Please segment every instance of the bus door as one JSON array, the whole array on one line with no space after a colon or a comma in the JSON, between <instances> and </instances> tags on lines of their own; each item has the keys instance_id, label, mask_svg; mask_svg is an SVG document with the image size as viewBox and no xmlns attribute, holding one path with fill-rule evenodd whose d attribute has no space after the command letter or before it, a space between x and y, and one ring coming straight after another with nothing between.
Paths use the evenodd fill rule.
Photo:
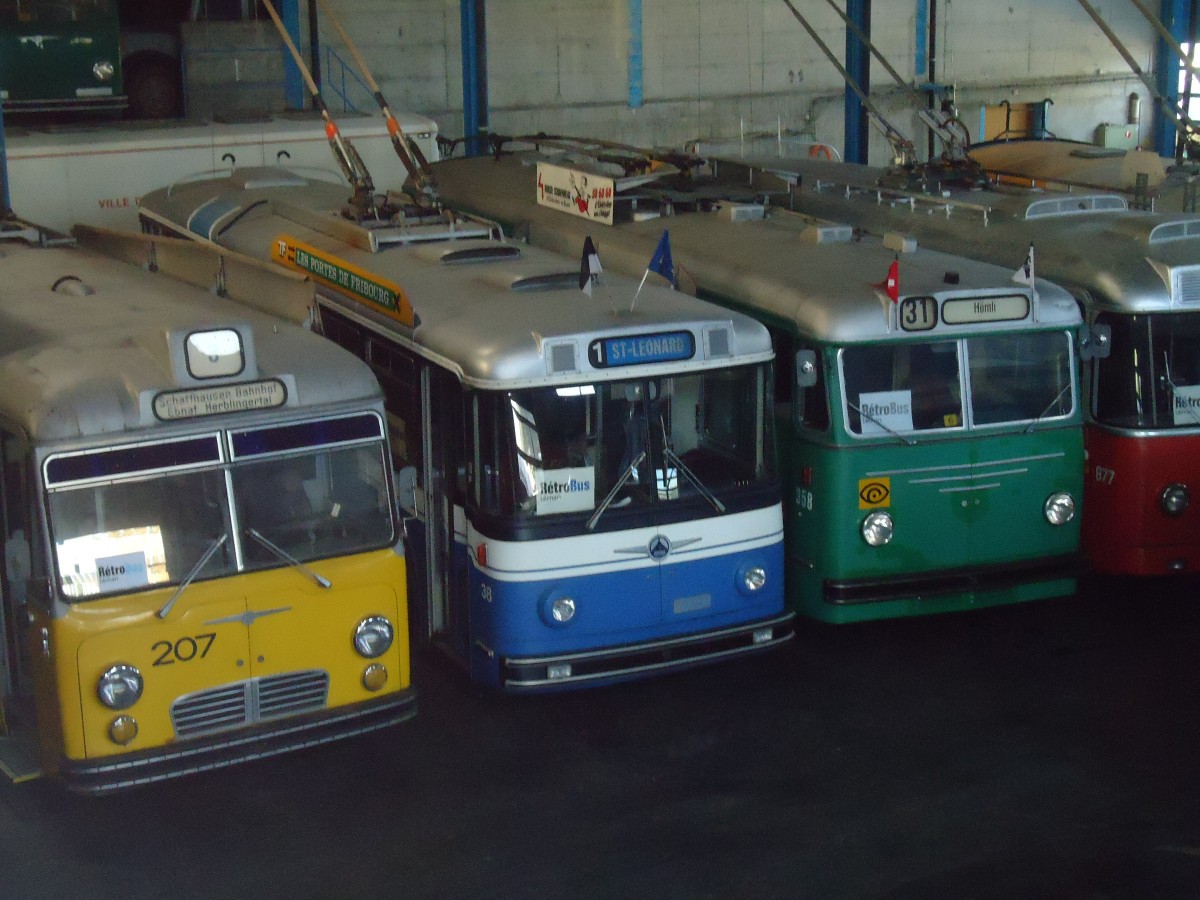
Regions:
<instances>
[{"instance_id":1,"label":"bus door","mask_svg":"<svg viewBox=\"0 0 1200 900\"><path fill-rule=\"evenodd\" d=\"M427 571L426 592L431 633L448 641L454 656L464 661L468 660L471 643L468 588L468 557L465 509L468 459L465 451L464 412L464 394L460 382L448 372L432 367L424 367L422 387L426 419L424 424L425 462L420 485L425 494Z\"/></svg>"},{"instance_id":2,"label":"bus door","mask_svg":"<svg viewBox=\"0 0 1200 900\"><path fill-rule=\"evenodd\" d=\"M3 460L3 477L0 481L0 523L3 527L3 568L0 572L0 735L6 735L13 724L9 718L17 713L12 707L17 697L27 697L31 694L29 659L26 639L28 632L27 594L31 575L31 539L32 532L25 480L27 474L24 441L11 433L0 431L0 456Z\"/></svg>"}]
</instances>

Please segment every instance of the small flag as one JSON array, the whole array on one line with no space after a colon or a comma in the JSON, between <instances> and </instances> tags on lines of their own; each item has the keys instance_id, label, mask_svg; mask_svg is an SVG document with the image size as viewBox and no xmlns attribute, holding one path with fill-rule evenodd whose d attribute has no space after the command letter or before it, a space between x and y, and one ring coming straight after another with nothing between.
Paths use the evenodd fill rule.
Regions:
<instances>
[{"instance_id":1,"label":"small flag","mask_svg":"<svg viewBox=\"0 0 1200 900\"><path fill-rule=\"evenodd\" d=\"M592 285L602 270L598 254L590 236L586 236L581 261L579 280L580 289L588 296L592 296Z\"/></svg>"},{"instance_id":2,"label":"small flag","mask_svg":"<svg viewBox=\"0 0 1200 900\"><path fill-rule=\"evenodd\" d=\"M884 281L873 285L873 287L883 290L893 303L898 302L899 296L899 275L898 256L896 256L888 269L887 275Z\"/></svg>"},{"instance_id":3,"label":"small flag","mask_svg":"<svg viewBox=\"0 0 1200 900\"><path fill-rule=\"evenodd\" d=\"M1012 280L1017 283L1033 287L1035 279L1034 262L1034 247L1032 242L1029 247L1028 254L1022 266L1018 268L1012 277Z\"/></svg>"},{"instance_id":4,"label":"small flag","mask_svg":"<svg viewBox=\"0 0 1200 900\"><path fill-rule=\"evenodd\" d=\"M670 246L668 231L665 229L648 265L647 272L652 271L660 275L669 281L673 287L677 287L677 279Z\"/></svg>"}]
</instances>

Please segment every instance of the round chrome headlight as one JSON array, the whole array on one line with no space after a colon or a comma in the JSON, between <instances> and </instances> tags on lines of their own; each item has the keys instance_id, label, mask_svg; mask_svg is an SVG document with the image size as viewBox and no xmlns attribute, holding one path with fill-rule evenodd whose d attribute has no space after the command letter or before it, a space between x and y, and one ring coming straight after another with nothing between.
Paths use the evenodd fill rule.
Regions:
<instances>
[{"instance_id":1,"label":"round chrome headlight","mask_svg":"<svg viewBox=\"0 0 1200 900\"><path fill-rule=\"evenodd\" d=\"M394 633L391 623L384 616L370 616L359 622L354 633L354 646L359 654L367 658L376 658L385 653L392 645Z\"/></svg>"},{"instance_id":2,"label":"round chrome headlight","mask_svg":"<svg viewBox=\"0 0 1200 900\"><path fill-rule=\"evenodd\" d=\"M550 613L555 622L564 624L570 621L574 616L576 612L576 603L571 597L559 597L551 601L550 608Z\"/></svg>"},{"instance_id":3,"label":"round chrome headlight","mask_svg":"<svg viewBox=\"0 0 1200 900\"><path fill-rule=\"evenodd\" d=\"M1165 514L1172 516L1180 516L1188 509L1190 502L1190 494L1185 484L1175 483L1165 487L1160 496L1160 504Z\"/></svg>"},{"instance_id":4,"label":"round chrome headlight","mask_svg":"<svg viewBox=\"0 0 1200 900\"><path fill-rule=\"evenodd\" d=\"M140 671L134 666L124 663L113 665L100 676L97 686L97 694L100 701L107 707L114 710L125 710L135 704L142 694L143 688L143 680Z\"/></svg>"},{"instance_id":5,"label":"round chrome headlight","mask_svg":"<svg viewBox=\"0 0 1200 900\"><path fill-rule=\"evenodd\" d=\"M1045 501L1043 510L1046 520L1053 525L1058 526L1068 523L1075 517L1075 501L1069 493L1059 492L1051 495Z\"/></svg>"},{"instance_id":6,"label":"round chrome headlight","mask_svg":"<svg viewBox=\"0 0 1200 900\"><path fill-rule=\"evenodd\" d=\"M112 62L105 60L96 62L92 68L93 74L99 81L106 82L111 80L115 73L115 67Z\"/></svg>"},{"instance_id":7,"label":"round chrome headlight","mask_svg":"<svg viewBox=\"0 0 1200 900\"><path fill-rule=\"evenodd\" d=\"M887 512L878 510L869 514L863 521L861 528L863 538L871 547L877 547L885 545L891 541L894 531L894 524L891 515Z\"/></svg>"},{"instance_id":8,"label":"round chrome headlight","mask_svg":"<svg viewBox=\"0 0 1200 900\"><path fill-rule=\"evenodd\" d=\"M121 746L126 746L136 738L138 733L138 726L136 720L127 715L122 715L114 719L109 728L109 737L112 742Z\"/></svg>"},{"instance_id":9,"label":"round chrome headlight","mask_svg":"<svg viewBox=\"0 0 1200 900\"><path fill-rule=\"evenodd\" d=\"M764 587L767 581L767 574L764 568L756 565L748 567L741 572L742 587L746 593L755 593Z\"/></svg>"}]
</instances>

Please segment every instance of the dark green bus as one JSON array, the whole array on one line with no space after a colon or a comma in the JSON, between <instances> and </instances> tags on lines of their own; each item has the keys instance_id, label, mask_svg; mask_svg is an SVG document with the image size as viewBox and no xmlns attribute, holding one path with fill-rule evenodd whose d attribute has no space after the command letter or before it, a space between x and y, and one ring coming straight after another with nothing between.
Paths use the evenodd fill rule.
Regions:
<instances>
[{"instance_id":1,"label":"dark green bus","mask_svg":"<svg viewBox=\"0 0 1200 900\"><path fill-rule=\"evenodd\" d=\"M121 70L117 0L0 0L0 101L6 114L66 111L120 112L126 106Z\"/></svg>"}]
</instances>

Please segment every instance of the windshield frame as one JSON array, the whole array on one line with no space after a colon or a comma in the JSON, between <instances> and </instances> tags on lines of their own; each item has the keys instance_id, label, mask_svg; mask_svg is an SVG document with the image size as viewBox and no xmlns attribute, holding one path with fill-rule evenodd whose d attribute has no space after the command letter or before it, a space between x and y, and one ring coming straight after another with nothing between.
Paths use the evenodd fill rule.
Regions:
<instances>
[{"instance_id":1,"label":"windshield frame","mask_svg":"<svg viewBox=\"0 0 1200 900\"><path fill-rule=\"evenodd\" d=\"M255 469L287 463L306 465L316 472L340 467L344 474L331 481L326 526L338 535L319 544L314 537L307 551L291 547L300 562L353 555L392 546L395 541L394 499L381 416L374 409L258 426L48 453L41 466L54 590L64 603L72 604L179 586L214 541L226 536L223 548L194 574L197 582L287 566L289 562L256 551L246 529L253 526L256 510L278 506L278 496L267 493L254 503L237 485L256 483ZM358 471L346 471L346 454L353 454ZM376 491L363 506L363 485ZM304 444L305 433L315 441L323 434L326 440ZM333 484L342 486L334 497Z\"/></svg>"},{"instance_id":2,"label":"windshield frame","mask_svg":"<svg viewBox=\"0 0 1200 900\"><path fill-rule=\"evenodd\" d=\"M775 458L771 362L761 362L728 367L669 371L652 376L475 393L478 414L475 471L481 474L468 492L473 508L488 519L562 525L582 529L595 514L604 519L687 508L697 515L719 514L729 500L779 484ZM608 496L623 476L626 482L615 496Z\"/></svg>"},{"instance_id":3,"label":"windshield frame","mask_svg":"<svg viewBox=\"0 0 1200 900\"><path fill-rule=\"evenodd\" d=\"M1041 329L1037 330L989 330L957 335L926 335L924 340L882 341L836 347L836 372L841 413L841 432L854 441L889 440L909 444L933 438L1027 428L1045 422L1062 422L1079 414L1079 392L1076 350L1071 329ZM985 396L994 400L996 391L981 391L985 343L1011 340L1022 344L1043 337L1050 341L1062 341L1066 353L1058 355L1058 365L1048 353L1040 359L1056 371L1055 390L1047 394L1045 400L1028 396L1012 416L985 422ZM875 403L864 406L860 399L869 395L860 391L858 403L851 397L850 384L859 379L852 368L847 376L847 365L859 353L891 356L893 375L883 391L868 392ZM938 373L914 365L922 361L915 355L926 348L930 359L937 359L945 371ZM909 367L909 380L896 387L896 366ZM1028 361L1010 360L1018 375L1028 377ZM925 399L919 401L913 396L918 377L922 380L920 391ZM948 371L949 348L953 348L954 372ZM901 361L898 351L907 351L909 358ZM868 430L861 423L874 421Z\"/></svg>"}]
</instances>

